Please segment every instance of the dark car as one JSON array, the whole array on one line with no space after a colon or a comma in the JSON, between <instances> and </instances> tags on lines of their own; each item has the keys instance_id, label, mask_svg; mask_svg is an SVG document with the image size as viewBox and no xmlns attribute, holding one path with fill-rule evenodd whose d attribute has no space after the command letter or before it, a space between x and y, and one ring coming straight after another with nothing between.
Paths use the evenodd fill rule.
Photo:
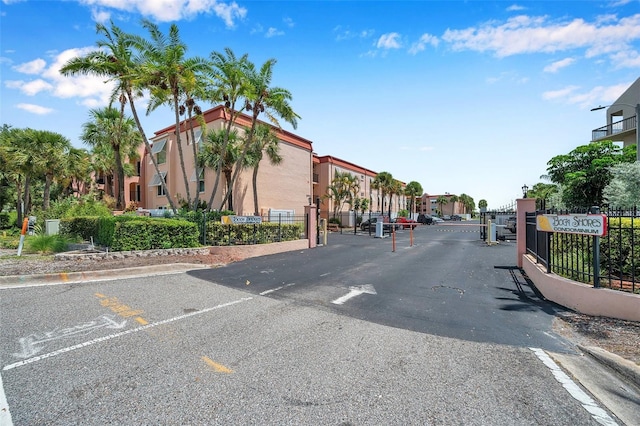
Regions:
<instances>
[{"instance_id":1,"label":"dark car","mask_svg":"<svg viewBox=\"0 0 640 426\"><path fill-rule=\"evenodd\" d=\"M433 219L430 215L420 214L417 219L417 222L423 224L427 225L431 225L433 223Z\"/></svg>"},{"instance_id":2,"label":"dark car","mask_svg":"<svg viewBox=\"0 0 640 426\"><path fill-rule=\"evenodd\" d=\"M462 219L462 217L458 215L452 215L450 218L451 221L461 221Z\"/></svg>"},{"instance_id":3,"label":"dark car","mask_svg":"<svg viewBox=\"0 0 640 426\"><path fill-rule=\"evenodd\" d=\"M378 219L383 220L383 218L374 218L376 217L369 219L361 223L360 227L362 231L368 231L375 232L376 226ZM391 229L392 225L389 223L384 223L383 226L383 231L386 232L391 232L392 228ZM397 225L396 228L397 230Z\"/></svg>"}]
</instances>

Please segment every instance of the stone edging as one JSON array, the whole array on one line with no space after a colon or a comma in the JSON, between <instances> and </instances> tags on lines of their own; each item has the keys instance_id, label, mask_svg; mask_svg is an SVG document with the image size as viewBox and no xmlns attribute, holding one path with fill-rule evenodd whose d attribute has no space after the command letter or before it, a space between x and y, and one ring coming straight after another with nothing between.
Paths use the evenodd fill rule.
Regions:
<instances>
[{"instance_id":1,"label":"stone edging","mask_svg":"<svg viewBox=\"0 0 640 426\"><path fill-rule=\"evenodd\" d=\"M165 249L143 250L112 252L68 253L59 253L54 255L54 260L59 261L80 260L84 259L91 260L122 259L136 257L153 257L173 255L206 255L210 254L210 247L203 247L201 248L181 248Z\"/></svg>"}]
</instances>

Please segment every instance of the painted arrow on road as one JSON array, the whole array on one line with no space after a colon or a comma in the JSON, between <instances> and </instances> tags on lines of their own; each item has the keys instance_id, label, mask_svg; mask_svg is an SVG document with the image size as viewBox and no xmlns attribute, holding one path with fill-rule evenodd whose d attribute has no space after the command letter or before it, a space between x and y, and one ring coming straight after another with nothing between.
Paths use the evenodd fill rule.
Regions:
<instances>
[{"instance_id":1,"label":"painted arrow on road","mask_svg":"<svg viewBox=\"0 0 640 426\"><path fill-rule=\"evenodd\" d=\"M349 293L331 302L331 303L341 305L350 299L354 297L358 296L362 294L369 294L376 295L377 293L372 285L366 284L367 285L355 286L349 286Z\"/></svg>"}]
</instances>

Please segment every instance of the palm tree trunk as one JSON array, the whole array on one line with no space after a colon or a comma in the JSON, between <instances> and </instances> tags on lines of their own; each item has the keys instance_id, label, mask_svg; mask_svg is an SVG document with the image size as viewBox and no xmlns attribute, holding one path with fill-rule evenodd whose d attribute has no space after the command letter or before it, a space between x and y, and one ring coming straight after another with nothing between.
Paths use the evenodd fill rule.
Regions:
<instances>
[{"instance_id":1,"label":"palm tree trunk","mask_svg":"<svg viewBox=\"0 0 640 426\"><path fill-rule=\"evenodd\" d=\"M179 112L178 95L174 91L174 110L176 122L176 144L178 148L179 159L184 182L187 199L187 205L191 205L192 200L191 200L189 184L188 178L186 172L184 160L184 156L181 143L180 132L180 121Z\"/></svg>"},{"instance_id":2,"label":"palm tree trunk","mask_svg":"<svg viewBox=\"0 0 640 426\"><path fill-rule=\"evenodd\" d=\"M193 125L192 113L193 107L188 105L188 111L189 129L191 134L193 155L194 161L194 165L196 176L196 192L193 204L192 210L195 211L197 210L199 202L199 184L200 174L202 170L198 163L198 148L196 145L195 135ZM205 137L204 129L206 129L201 128L201 138Z\"/></svg>"},{"instance_id":3,"label":"palm tree trunk","mask_svg":"<svg viewBox=\"0 0 640 426\"><path fill-rule=\"evenodd\" d=\"M214 198L217 192L222 171L223 156L221 156L218 162L218 166L216 169L216 177L209 201L207 207L208 210L211 210L213 203ZM225 153L227 148L232 125L234 121L234 105L232 105L230 109L230 116L227 122L226 131L224 137L223 145L221 149L221 153ZM222 204L224 206L224 200Z\"/></svg>"},{"instance_id":4,"label":"palm tree trunk","mask_svg":"<svg viewBox=\"0 0 640 426\"><path fill-rule=\"evenodd\" d=\"M114 152L116 172L117 185L116 196L116 210L124 210L125 206L124 197L125 179L124 168L122 164L122 159L120 151L120 146L119 144L112 147Z\"/></svg>"},{"instance_id":5,"label":"palm tree trunk","mask_svg":"<svg viewBox=\"0 0 640 426\"><path fill-rule=\"evenodd\" d=\"M52 176L50 174L46 174L45 177L45 183L43 193L43 210L48 210L50 205L50 188L52 180Z\"/></svg>"},{"instance_id":6,"label":"palm tree trunk","mask_svg":"<svg viewBox=\"0 0 640 426\"><path fill-rule=\"evenodd\" d=\"M232 181L232 175L231 170L225 170L224 172L227 185L227 192L225 195L225 201L229 200L228 201L227 209L231 211L235 211L233 210ZM219 210L223 209L224 205L222 205Z\"/></svg>"},{"instance_id":7,"label":"palm tree trunk","mask_svg":"<svg viewBox=\"0 0 640 426\"><path fill-rule=\"evenodd\" d=\"M254 216L259 216L258 205L257 183L257 180L259 163L257 163L254 168L253 171L252 182L253 190L254 212Z\"/></svg>"},{"instance_id":8,"label":"palm tree trunk","mask_svg":"<svg viewBox=\"0 0 640 426\"><path fill-rule=\"evenodd\" d=\"M146 150L150 157L152 161L155 170L158 175L160 174L156 158L151 152L151 146L147 138L138 116L133 99L131 91L128 87L127 89L127 95L134 119L145 144ZM161 185L164 191L165 195L172 210L175 215L177 211L175 204L167 188L166 183L162 178L161 181Z\"/></svg>"}]
</instances>

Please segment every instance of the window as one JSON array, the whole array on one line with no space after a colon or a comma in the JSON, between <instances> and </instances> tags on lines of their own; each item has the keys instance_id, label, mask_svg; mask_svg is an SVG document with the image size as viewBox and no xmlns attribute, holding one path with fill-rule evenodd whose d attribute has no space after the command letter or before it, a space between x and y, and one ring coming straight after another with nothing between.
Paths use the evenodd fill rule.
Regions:
<instances>
[{"instance_id":1,"label":"window","mask_svg":"<svg viewBox=\"0 0 640 426\"><path fill-rule=\"evenodd\" d=\"M201 169L200 172L198 180L197 178L198 186L198 191L201 193L205 191L204 170L205 169ZM196 181L196 170L194 170L189 181L194 182Z\"/></svg>"},{"instance_id":2,"label":"window","mask_svg":"<svg viewBox=\"0 0 640 426\"><path fill-rule=\"evenodd\" d=\"M167 172L161 172L160 174L156 174L153 178L149 184L149 186L156 186L157 192L157 196L162 196L166 195L166 194L162 185L163 180L166 184L166 178Z\"/></svg>"},{"instance_id":3,"label":"window","mask_svg":"<svg viewBox=\"0 0 640 426\"><path fill-rule=\"evenodd\" d=\"M167 138L154 142L151 151L151 155L156 155L156 159L158 164L162 164L166 163L166 146Z\"/></svg>"}]
</instances>

